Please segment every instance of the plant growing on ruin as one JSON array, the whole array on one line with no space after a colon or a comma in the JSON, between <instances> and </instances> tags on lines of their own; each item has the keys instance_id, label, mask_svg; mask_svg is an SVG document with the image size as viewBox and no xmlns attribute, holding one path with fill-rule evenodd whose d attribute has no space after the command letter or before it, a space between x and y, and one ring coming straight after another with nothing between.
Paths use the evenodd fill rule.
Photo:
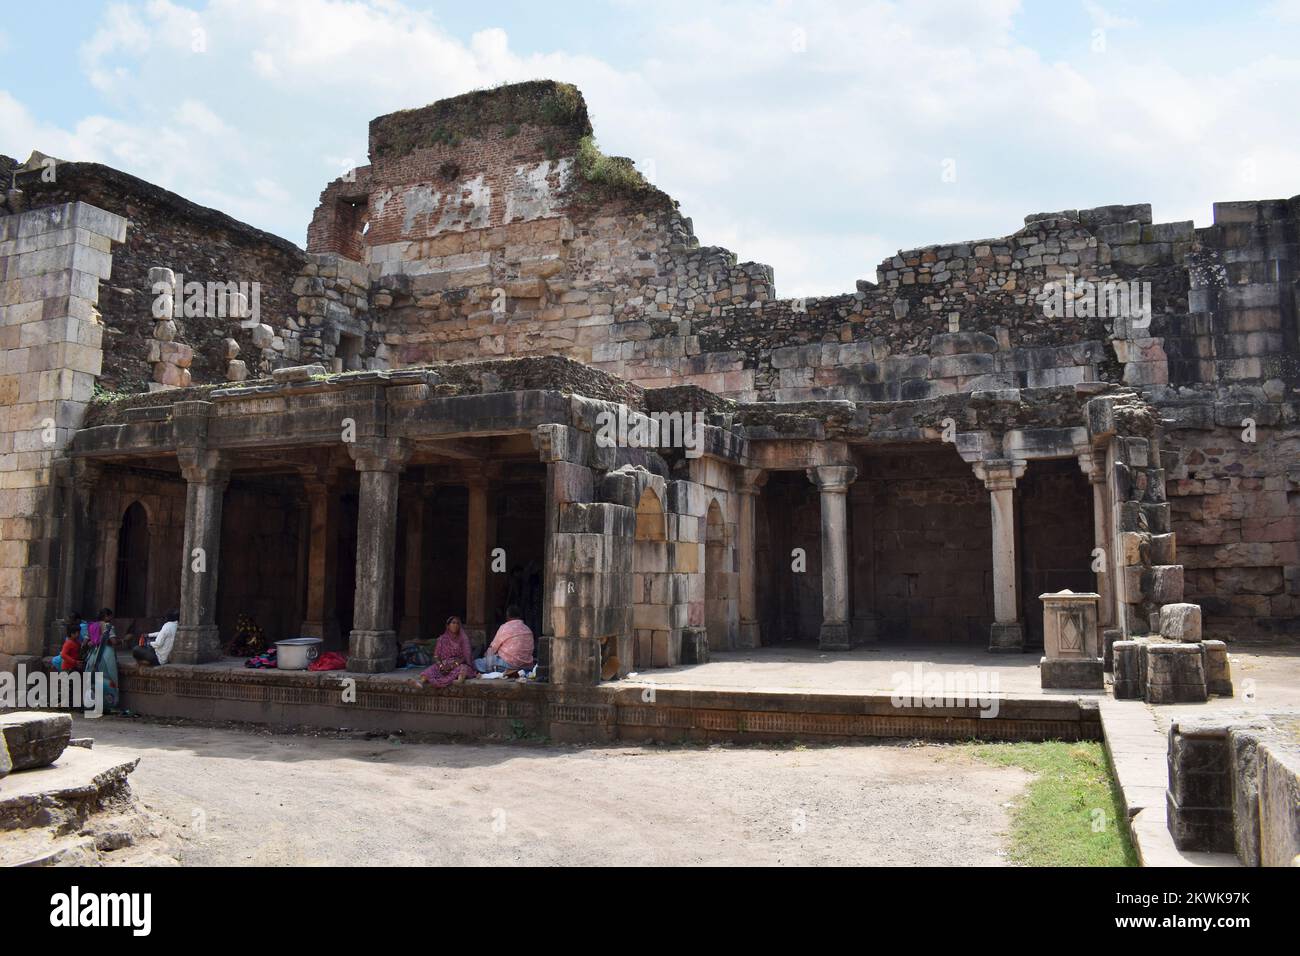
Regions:
<instances>
[{"instance_id":1,"label":"plant growing on ruin","mask_svg":"<svg viewBox=\"0 0 1300 956\"><path fill-rule=\"evenodd\" d=\"M650 190L652 186L635 167L631 159L624 157L610 157L601 152L591 135L586 135L579 140L575 163L578 172L585 181L614 191L634 194Z\"/></svg>"}]
</instances>

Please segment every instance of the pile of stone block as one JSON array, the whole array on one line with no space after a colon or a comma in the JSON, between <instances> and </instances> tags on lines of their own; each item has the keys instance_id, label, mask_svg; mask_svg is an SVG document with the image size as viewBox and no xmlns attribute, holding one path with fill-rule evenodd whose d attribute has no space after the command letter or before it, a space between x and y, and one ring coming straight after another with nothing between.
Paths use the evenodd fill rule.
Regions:
<instances>
[{"instance_id":1,"label":"pile of stone block","mask_svg":"<svg viewBox=\"0 0 1300 956\"><path fill-rule=\"evenodd\" d=\"M72 721L68 714L36 711L18 711L0 715L0 777L13 773L45 767L59 759L71 741Z\"/></svg>"},{"instance_id":2,"label":"pile of stone block","mask_svg":"<svg viewBox=\"0 0 1300 956\"><path fill-rule=\"evenodd\" d=\"M149 269L149 283L156 296L151 306L155 322L152 338L148 342L147 360L152 364L153 374L152 391L164 388L185 387L191 384L190 366L193 360L193 348L176 340L179 330L173 318L177 298L183 296L183 290L176 288L176 276L172 269L157 267Z\"/></svg>"},{"instance_id":3,"label":"pile of stone block","mask_svg":"<svg viewBox=\"0 0 1300 956\"><path fill-rule=\"evenodd\" d=\"M386 346L378 345L369 356L364 344L368 335L381 339L385 329L370 316L369 274L365 264L335 253L312 253L292 289L297 297L297 316L287 318L284 328L278 336L267 326L263 332L254 331L254 343L271 364L279 364L281 358L319 360L329 369L336 372L383 369L388 367ZM345 335L360 338L362 347L357 355L345 354L340 345Z\"/></svg>"},{"instance_id":4,"label":"pile of stone block","mask_svg":"<svg viewBox=\"0 0 1300 956\"><path fill-rule=\"evenodd\" d=\"M1247 866L1300 866L1300 747L1266 718L1254 717L1249 720L1174 722L1169 732L1167 811L1168 828L1179 850L1234 853Z\"/></svg>"}]
</instances>

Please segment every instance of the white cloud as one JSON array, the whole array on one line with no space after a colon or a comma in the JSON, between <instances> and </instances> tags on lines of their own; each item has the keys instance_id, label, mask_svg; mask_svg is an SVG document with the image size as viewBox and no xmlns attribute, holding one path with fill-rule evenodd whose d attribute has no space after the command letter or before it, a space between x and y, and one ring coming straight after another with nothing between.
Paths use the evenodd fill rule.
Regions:
<instances>
[{"instance_id":1,"label":"white cloud","mask_svg":"<svg viewBox=\"0 0 1300 956\"><path fill-rule=\"evenodd\" d=\"M782 295L847 291L896 248L1006 234L1029 212L1115 202L1153 202L1157 218L1207 217L1210 200L1295 194L1300 188L1300 129L1280 121L1276 104L1294 101L1300 85L1300 58L1281 27L1274 47L1254 45L1251 59L1213 58L1217 38L1207 32L1202 49L1162 56L1152 27L1091 1L1075 8L1081 32L1075 53L1045 56L1019 38L1017 0L907 4L879 0L699 4L673 0L647 13L628 3L624 12L640 26L634 61L557 50L521 55L501 27L453 37L432 15L395 0L212 0L198 13L162 0L110 6L81 55L86 77L110 107L63 130L32 117L13 94L0 93L0 150L23 155L34 146L57 155L105 161L300 242L320 190L345 167L365 163L366 123L375 115L502 82L547 76L574 82L585 92L601 147L653 165L656 183L678 199L704 244L728 244L742 258L771 262ZM1088 23L1133 32L1141 51L1089 51ZM1281 21L1300 0L1284 0L1267 13ZM943 159L956 160L957 183L940 179ZM556 10L582 28L584 13ZM195 29L202 29L204 53L193 52Z\"/></svg>"}]
</instances>

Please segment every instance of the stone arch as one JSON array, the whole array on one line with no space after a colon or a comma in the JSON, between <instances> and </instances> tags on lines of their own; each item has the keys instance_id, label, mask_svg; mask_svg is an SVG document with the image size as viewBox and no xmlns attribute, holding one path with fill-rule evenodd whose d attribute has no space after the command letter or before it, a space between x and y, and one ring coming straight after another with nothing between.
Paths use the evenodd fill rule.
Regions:
<instances>
[{"instance_id":1,"label":"stone arch","mask_svg":"<svg viewBox=\"0 0 1300 956\"><path fill-rule=\"evenodd\" d=\"M145 505L139 500L134 500L123 510L118 538L118 552L116 556L116 585L114 595L115 613L120 619L143 617L148 613L148 592L150 568L151 522Z\"/></svg>"}]
</instances>

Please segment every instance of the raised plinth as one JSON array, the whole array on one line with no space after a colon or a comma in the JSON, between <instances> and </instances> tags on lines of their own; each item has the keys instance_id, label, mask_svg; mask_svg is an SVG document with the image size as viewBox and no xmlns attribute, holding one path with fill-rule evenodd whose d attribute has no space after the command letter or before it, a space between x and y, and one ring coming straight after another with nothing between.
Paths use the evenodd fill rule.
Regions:
<instances>
[{"instance_id":1,"label":"raised plinth","mask_svg":"<svg viewBox=\"0 0 1300 956\"><path fill-rule=\"evenodd\" d=\"M365 630L354 630L350 632L348 664L348 670L363 673L382 673L395 670L397 657L396 631L391 630L371 631Z\"/></svg>"}]
</instances>

